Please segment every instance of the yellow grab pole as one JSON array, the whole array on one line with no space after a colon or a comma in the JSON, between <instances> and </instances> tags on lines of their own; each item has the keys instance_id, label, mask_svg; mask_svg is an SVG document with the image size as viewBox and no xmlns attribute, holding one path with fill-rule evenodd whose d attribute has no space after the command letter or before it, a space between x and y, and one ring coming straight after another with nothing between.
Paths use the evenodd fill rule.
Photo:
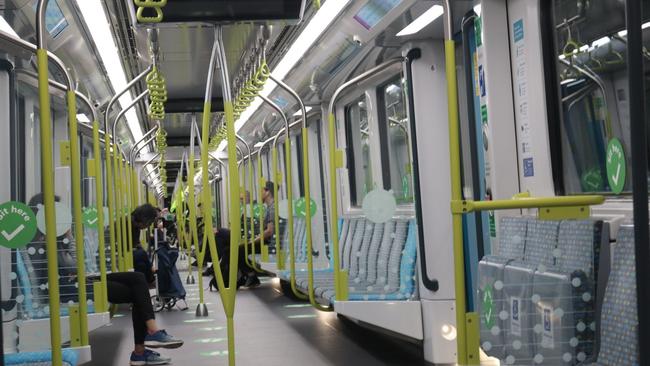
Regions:
<instances>
[{"instance_id":1,"label":"yellow grab pole","mask_svg":"<svg viewBox=\"0 0 650 366\"><path fill-rule=\"evenodd\" d=\"M89 344L88 334L88 330L85 265L84 237L82 216L81 181L80 153L78 137L76 110L76 93L72 90L68 90L66 94L67 98L69 130L70 140L71 176L72 199L73 203L74 233L76 245L76 262L79 308L79 321L81 345L85 346Z\"/></svg>"},{"instance_id":2,"label":"yellow grab pole","mask_svg":"<svg viewBox=\"0 0 650 366\"><path fill-rule=\"evenodd\" d=\"M247 187L246 186L247 179L246 174L245 161L244 157L242 159L241 165L237 168L242 167L242 169L238 169L238 174L242 174L241 175L245 190L243 198L244 202L242 217L243 225L243 234L244 256L244 260L247 266L251 268L254 268L249 257L249 235L247 222L248 208L250 207L252 217L252 203L247 193L250 194L250 191L246 192ZM251 243L254 247L254 242L252 239ZM248 202L245 201L248 199Z\"/></svg>"},{"instance_id":3,"label":"yellow grab pole","mask_svg":"<svg viewBox=\"0 0 650 366\"><path fill-rule=\"evenodd\" d=\"M125 202L127 209L125 211L125 215L127 223L127 241L129 250L128 251L129 253L128 258L129 268L133 268L133 258L132 254L134 245L134 240L137 240L133 236L132 223L131 219L130 214L133 208L132 194L131 187L132 189L131 174L132 169L129 162L125 160L124 167L124 183L126 184L125 195Z\"/></svg>"},{"instance_id":4,"label":"yellow grab pole","mask_svg":"<svg viewBox=\"0 0 650 366\"><path fill-rule=\"evenodd\" d=\"M129 208L127 208L125 200L126 194L126 185L124 181L124 161L121 156L118 155L119 176L120 196L120 203L121 207L120 214L122 246L123 259L125 267L125 271L131 268L130 264L129 255L130 255L128 245L127 223L125 217L125 211Z\"/></svg>"},{"instance_id":5,"label":"yellow grab pole","mask_svg":"<svg viewBox=\"0 0 650 366\"><path fill-rule=\"evenodd\" d=\"M53 180L54 172L52 158L52 131L50 109L48 58L47 50L40 47L37 51L39 97L39 104L41 159L41 175L43 190L43 202L45 213L46 232L45 234L47 254L48 286L50 317L50 336L52 355L52 365L62 365L60 306L58 263L56 231L55 203L54 184ZM39 6L43 6L39 1Z\"/></svg>"},{"instance_id":6,"label":"yellow grab pole","mask_svg":"<svg viewBox=\"0 0 650 366\"><path fill-rule=\"evenodd\" d=\"M291 144L290 140L288 137L285 141L285 171L286 175L287 209L287 227L289 238L290 279L291 290L296 297L300 299L307 300L308 296L302 293L297 289L296 282L295 255L295 248L293 224L293 214L292 175Z\"/></svg>"},{"instance_id":7,"label":"yellow grab pole","mask_svg":"<svg viewBox=\"0 0 650 366\"><path fill-rule=\"evenodd\" d=\"M457 79L455 53L455 43L453 39L453 27L450 0L446 0L442 2L444 7L445 55L445 65L447 88L450 161L451 195L452 203L462 200L460 137L458 113ZM453 243L456 305L455 304L457 336L457 363L461 365L478 365L480 361L478 349L468 349L468 331L477 332L471 336L478 339L478 323L468 329L467 322L468 317L466 299L465 261L464 256L462 220L462 213L452 210L452 223Z\"/></svg>"},{"instance_id":8,"label":"yellow grab pole","mask_svg":"<svg viewBox=\"0 0 650 366\"><path fill-rule=\"evenodd\" d=\"M274 197L274 229L275 235L276 263L279 270L284 270L284 259L282 255L282 251L280 249L281 243L281 239L279 231L278 203L279 202ZM263 176L261 153L261 148L258 152L258 162L259 188L257 194L260 199L263 195L263 191L265 187L266 181ZM261 205L261 209L258 228L261 239L260 244L262 248L265 244L263 232L265 230L264 225L266 213L266 206L262 201ZM275 166L273 174L277 174L277 164ZM277 186L274 192L274 196L277 195ZM274 162L275 160L277 157L274 157Z\"/></svg>"},{"instance_id":9,"label":"yellow grab pole","mask_svg":"<svg viewBox=\"0 0 650 366\"><path fill-rule=\"evenodd\" d=\"M235 358L234 316L238 265L239 238L240 224L239 177L237 173L236 139L234 115L228 75L227 61L223 47L223 37L221 25L215 27L215 40L212 51L210 66L206 86L206 95L203 114L202 133L204 143L201 146L202 182L202 186L207 188L202 190L204 216L206 222L204 235L208 235L208 241L213 260L218 264L219 258L213 233L212 216L212 211L209 206L211 199L211 192L209 188L208 171L208 146L211 106L211 91L213 74L217 53L219 60L222 83L225 117L227 133L227 144L230 188L230 211L231 231L236 235L230 235L230 250L229 287L225 287L221 271L215 270L219 291L227 321L228 348L229 366L235 366Z\"/></svg>"},{"instance_id":10,"label":"yellow grab pole","mask_svg":"<svg viewBox=\"0 0 650 366\"><path fill-rule=\"evenodd\" d=\"M328 129L329 143L330 198L331 216L330 220L331 232L330 236L332 243L332 251L334 271L335 293L335 300L347 300L347 296L344 296L346 291L341 288L341 279L339 256L338 219L337 221L338 209L337 186L336 179L337 175L336 148L336 139L335 135L336 127L335 115L332 113L329 117L329 131Z\"/></svg>"},{"instance_id":11,"label":"yellow grab pole","mask_svg":"<svg viewBox=\"0 0 650 366\"><path fill-rule=\"evenodd\" d=\"M461 185L459 132L458 119L457 94L455 59L455 44L453 40L445 40L446 71L447 79L448 112L451 170L451 201L458 201L462 199ZM452 213L452 222L454 262L455 284L457 340L458 363L462 365L468 364L467 336L466 315L465 274L462 222L462 213Z\"/></svg>"},{"instance_id":12,"label":"yellow grab pole","mask_svg":"<svg viewBox=\"0 0 650 366\"><path fill-rule=\"evenodd\" d=\"M255 224L253 200L255 188L255 178L253 172L253 162L250 150L248 159L249 163L248 165L249 187L250 202L249 204L251 208L250 223L251 238L255 238ZM255 257L256 253L254 242L252 244L252 268L253 268L260 273L261 269L257 267L257 262ZM260 254L262 253L262 249L263 245L260 242Z\"/></svg>"},{"instance_id":13,"label":"yellow grab pole","mask_svg":"<svg viewBox=\"0 0 650 366\"><path fill-rule=\"evenodd\" d=\"M278 158L277 149L274 144L271 148L272 162L272 181L276 181L274 185L274 225L276 241L276 259L278 263L278 267L281 271L285 269L285 248L282 242L282 238L280 233L279 214L278 188L277 183L277 178L280 176L277 162ZM260 235L262 235L262 226L260 226ZM290 230L288 224L286 230Z\"/></svg>"},{"instance_id":14,"label":"yellow grab pole","mask_svg":"<svg viewBox=\"0 0 650 366\"><path fill-rule=\"evenodd\" d=\"M310 184L309 164L308 141L309 141L307 128L303 127L301 132L302 134L302 144L304 185L304 189L306 205L305 215L306 225L307 256L308 274L308 294L311 305L318 310L323 311L333 311L332 306L324 306L318 303L315 298L315 288L314 283L313 260L312 225L311 207ZM307 118L306 117L303 113L303 118Z\"/></svg>"},{"instance_id":15,"label":"yellow grab pole","mask_svg":"<svg viewBox=\"0 0 650 366\"><path fill-rule=\"evenodd\" d=\"M109 231L109 244L111 260L111 268L112 272L116 272L118 269L118 262L116 254L115 220L114 221L115 213L115 204L113 199L114 191L114 181L113 174L111 148L110 137L107 130L106 132L104 146L105 144L105 161L106 183L108 210L108 216L107 220Z\"/></svg>"},{"instance_id":16,"label":"yellow grab pole","mask_svg":"<svg viewBox=\"0 0 650 366\"><path fill-rule=\"evenodd\" d=\"M125 254L123 251L123 245L122 230L121 215L122 211L120 182L121 180L119 172L119 168L120 164L118 160L118 155L117 146L116 143L113 147L113 158L115 194L115 214L113 218L116 226L116 246L118 258L118 270L122 272L126 270L124 260Z\"/></svg>"},{"instance_id":17,"label":"yellow grab pole","mask_svg":"<svg viewBox=\"0 0 650 366\"><path fill-rule=\"evenodd\" d=\"M108 297L106 292L107 276L105 244L104 213L102 171L101 162L100 160L101 152L99 136L99 125L98 121L93 121L93 151L95 166L95 179L96 201L97 213L98 249L100 265L100 276L102 284L101 288L105 292L101 298L106 302ZM99 305L101 309L107 309L107 303ZM113 249L110 253L114 254ZM108 144L107 140L105 143Z\"/></svg>"},{"instance_id":18,"label":"yellow grab pole","mask_svg":"<svg viewBox=\"0 0 650 366\"><path fill-rule=\"evenodd\" d=\"M302 100L297 92L282 81L270 75L270 78L278 84L283 89L294 97L300 106L302 117L302 127L301 131L302 141L303 175L305 207L306 239L307 249L308 281L308 297L311 305L318 310L323 311L331 311L334 309L330 306L323 306L316 301L315 296L313 269L313 253L312 230L311 202L310 183L309 146L309 138L307 124L307 111Z\"/></svg>"},{"instance_id":19,"label":"yellow grab pole","mask_svg":"<svg viewBox=\"0 0 650 366\"><path fill-rule=\"evenodd\" d=\"M190 223L191 237L195 246L194 249L198 265L197 270L199 293L199 300L200 304L204 304L204 295L202 269L203 263L203 259L201 255L202 251L200 247L201 243L198 237L195 194L194 178L195 176L195 158L193 145L194 137L194 129L192 126L192 141L189 155L188 172L188 200ZM215 273L217 272L218 262L214 262L214 256L213 259L213 263L217 263L215 269ZM204 228L206 223L206 218L204 214ZM206 141L203 145L207 145L207 139Z\"/></svg>"}]
</instances>

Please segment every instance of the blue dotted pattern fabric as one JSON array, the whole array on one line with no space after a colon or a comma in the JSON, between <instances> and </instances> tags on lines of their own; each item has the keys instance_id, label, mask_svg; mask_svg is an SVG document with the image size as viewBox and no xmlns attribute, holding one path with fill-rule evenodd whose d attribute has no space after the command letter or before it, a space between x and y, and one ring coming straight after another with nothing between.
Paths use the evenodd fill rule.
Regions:
<instances>
[{"instance_id":1,"label":"blue dotted pattern fabric","mask_svg":"<svg viewBox=\"0 0 650 366\"><path fill-rule=\"evenodd\" d=\"M601 318L601 345L597 363L606 366L639 366L638 326L636 284L635 244L633 227L627 226L620 229L613 257L613 263L605 292Z\"/></svg>"},{"instance_id":2,"label":"blue dotted pattern fabric","mask_svg":"<svg viewBox=\"0 0 650 366\"><path fill-rule=\"evenodd\" d=\"M4 354L5 361L5 365L10 366L41 366L52 365L52 356L50 351L44 351L42 352L25 352L9 354ZM67 349L62 349L63 366L77 366L78 356L75 351Z\"/></svg>"}]
</instances>

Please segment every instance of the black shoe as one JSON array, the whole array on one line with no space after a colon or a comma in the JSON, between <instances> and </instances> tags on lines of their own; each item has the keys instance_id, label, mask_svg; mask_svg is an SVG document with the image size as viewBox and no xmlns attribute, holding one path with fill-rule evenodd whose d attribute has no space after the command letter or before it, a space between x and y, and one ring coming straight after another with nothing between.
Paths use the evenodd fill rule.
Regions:
<instances>
[{"instance_id":1,"label":"black shoe","mask_svg":"<svg viewBox=\"0 0 650 366\"><path fill-rule=\"evenodd\" d=\"M244 287L251 288L255 288L261 285L261 283L258 277L254 274L253 275L249 275L244 285Z\"/></svg>"},{"instance_id":2,"label":"black shoe","mask_svg":"<svg viewBox=\"0 0 650 366\"><path fill-rule=\"evenodd\" d=\"M218 292L219 290L216 279L216 277L213 277L209 283L209 291L212 292L214 287L214 291Z\"/></svg>"},{"instance_id":3,"label":"black shoe","mask_svg":"<svg viewBox=\"0 0 650 366\"><path fill-rule=\"evenodd\" d=\"M238 279L237 284L237 289L245 285L246 282L247 284L248 279L248 275L244 274Z\"/></svg>"}]
</instances>

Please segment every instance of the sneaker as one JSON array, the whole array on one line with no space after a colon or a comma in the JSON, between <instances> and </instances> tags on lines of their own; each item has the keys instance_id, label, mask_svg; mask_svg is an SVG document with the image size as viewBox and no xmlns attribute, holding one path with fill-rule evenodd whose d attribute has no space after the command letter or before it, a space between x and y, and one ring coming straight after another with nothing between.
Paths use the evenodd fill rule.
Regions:
<instances>
[{"instance_id":1,"label":"sneaker","mask_svg":"<svg viewBox=\"0 0 650 366\"><path fill-rule=\"evenodd\" d=\"M130 358L130 365L134 366L157 365L163 365L171 363L171 358L161 356L159 353L146 349L145 349L144 353L140 355L136 355L133 351Z\"/></svg>"},{"instance_id":2,"label":"sneaker","mask_svg":"<svg viewBox=\"0 0 650 366\"><path fill-rule=\"evenodd\" d=\"M171 349L180 347L184 344L183 340L177 339L172 336L167 334L165 330L160 330L155 333L145 336L145 346L153 348L166 348Z\"/></svg>"},{"instance_id":3,"label":"sneaker","mask_svg":"<svg viewBox=\"0 0 650 366\"><path fill-rule=\"evenodd\" d=\"M254 288L260 286L261 283L260 282L259 278L255 275L249 275L244 285L244 287L250 288Z\"/></svg>"},{"instance_id":4,"label":"sneaker","mask_svg":"<svg viewBox=\"0 0 650 366\"><path fill-rule=\"evenodd\" d=\"M248 281L249 276L245 274L242 274L237 281L237 289L245 285Z\"/></svg>"}]
</instances>

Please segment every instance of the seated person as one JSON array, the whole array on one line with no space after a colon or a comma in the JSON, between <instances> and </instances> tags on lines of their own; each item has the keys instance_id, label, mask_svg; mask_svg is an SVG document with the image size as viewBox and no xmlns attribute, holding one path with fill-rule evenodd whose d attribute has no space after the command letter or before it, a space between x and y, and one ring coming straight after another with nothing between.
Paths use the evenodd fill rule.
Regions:
<instances>
[{"instance_id":1,"label":"seated person","mask_svg":"<svg viewBox=\"0 0 650 366\"><path fill-rule=\"evenodd\" d=\"M272 181L267 181L263 191L262 197L265 208L265 216L262 223L264 230L262 233L253 239L252 244L256 253L261 253L261 246L262 238L264 239L264 243L270 247L275 246L275 239L274 235L275 231L274 220L274 193L275 185ZM260 282L254 269L249 267L246 263L244 243L241 243L239 250L239 266L242 273L243 274L238 283L242 286L252 288L259 286Z\"/></svg>"},{"instance_id":2,"label":"seated person","mask_svg":"<svg viewBox=\"0 0 650 366\"><path fill-rule=\"evenodd\" d=\"M158 353L147 349L144 347L157 348L177 348L183 345L183 341L175 338L157 327L151 302L148 283L144 273L138 272L116 272L107 275L107 285L108 301L113 304L132 304L132 316L135 346L131 356L130 364L134 366L165 364L171 362L171 358L163 357ZM145 204L136 208L131 215L134 241L140 237L140 231L146 229L155 221L159 214L159 209L149 204ZM153 268L149 267L144 271L153 275Z\"/></svg>"}]
</instances>

